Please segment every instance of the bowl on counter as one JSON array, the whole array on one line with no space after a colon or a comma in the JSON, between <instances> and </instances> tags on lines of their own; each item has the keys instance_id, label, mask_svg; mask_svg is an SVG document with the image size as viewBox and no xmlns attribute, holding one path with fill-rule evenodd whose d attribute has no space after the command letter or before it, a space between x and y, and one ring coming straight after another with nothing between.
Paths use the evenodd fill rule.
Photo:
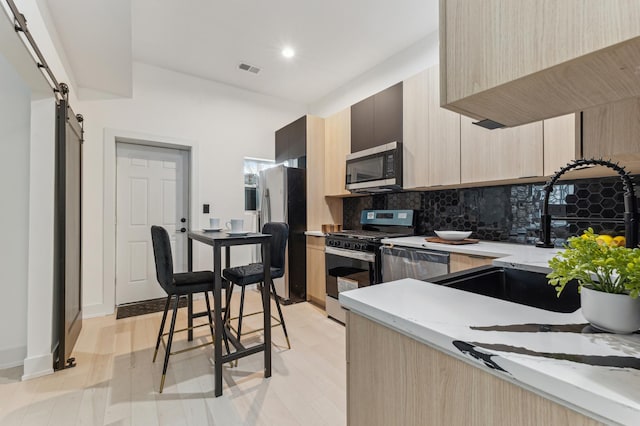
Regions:
<instances>
[{"instance_id":1,"label":"bowl on counter","mask_svg":"<svg viewBox=\"0 0 640 426\"><path fill-rule=\"evenodd\" d=\"M464 240L470 236L472 232L470 231L434 231L438 237L445 240L456 241Z\"/></svg>"}]
</instances>

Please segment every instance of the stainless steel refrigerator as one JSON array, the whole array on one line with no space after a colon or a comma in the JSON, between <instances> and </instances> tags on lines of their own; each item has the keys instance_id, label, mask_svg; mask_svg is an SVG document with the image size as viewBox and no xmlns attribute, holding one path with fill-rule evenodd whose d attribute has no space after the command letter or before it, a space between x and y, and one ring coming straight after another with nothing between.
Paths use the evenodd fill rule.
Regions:
<instances>
[{"instance_id":1,"label":"stainless steel refrigerator","mask_svg":"<svg viewBox=\"0 0 640 426\"><path fill-rule=\"evenodd\" d=\"M297 302L306 300L306 240L305 236L306 226L306 169L296 168L280 165L260 171L258 180L259 220L259 227L268 222L286 222L289 226L289 235L287 248L285 277L274 280L277 294L284 302Z\"/></svg>"}]
</instances>

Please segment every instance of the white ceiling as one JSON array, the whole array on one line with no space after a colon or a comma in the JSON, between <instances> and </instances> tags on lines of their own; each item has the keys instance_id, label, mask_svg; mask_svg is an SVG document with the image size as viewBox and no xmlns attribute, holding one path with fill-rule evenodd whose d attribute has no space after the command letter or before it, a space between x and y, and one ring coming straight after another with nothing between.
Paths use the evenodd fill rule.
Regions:
<instances>
[{"instance_id":1,"label":"white ceiling","mask_svg":"<svg viewBox=\"0 0 640 426\"><path fill-rule=\"evenodd\" d=\"M132 92L131 82L132 60L302 103L314 102L385 60L421 40L438 28L438 0L182 0L40 0L45 2L72 75L80 88L120 96L130 96ZM263 69L258 75L238 70L239 62L245 62ZM286 44L296 50L295 58L286 59L279 53Z\"/></svg>"}]
</instances>

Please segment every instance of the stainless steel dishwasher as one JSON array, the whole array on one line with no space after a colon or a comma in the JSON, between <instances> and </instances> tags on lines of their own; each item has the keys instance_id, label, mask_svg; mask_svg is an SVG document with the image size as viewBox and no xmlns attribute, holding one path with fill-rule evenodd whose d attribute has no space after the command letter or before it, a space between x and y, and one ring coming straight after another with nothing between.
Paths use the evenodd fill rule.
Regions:
<instances>
[{"instance_id":1,"label":"stainless steel dishwasher","mask_svg":"<svg viewBox=\"0 0 640 426\"><path fill-rule=\"evenodd\" d=\"M381 252L382 266L382 281L385 282L397 280L405 278L412 278L422 280L426 280L433 277L449 273L449 252L393 246L387 246L380 247Z\"/></svg>"}]
</instances>

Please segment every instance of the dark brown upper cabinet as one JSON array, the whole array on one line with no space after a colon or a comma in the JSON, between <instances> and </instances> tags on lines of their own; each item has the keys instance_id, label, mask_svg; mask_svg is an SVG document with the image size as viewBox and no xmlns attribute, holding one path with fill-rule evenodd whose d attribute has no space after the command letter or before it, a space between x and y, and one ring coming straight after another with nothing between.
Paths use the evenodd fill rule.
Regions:
<instances>
[{"instance_id":1,"label":"dark brown upper cabinet","mask_svg":"<svg viewBox=\"0 0 640 426\"><path fill-rule=\"evenodd\" d=\"M306 125L307 117L304 116L299 119L276 131L275 134L275 153L276 163L281 163L287 160L299 159L298 166L304 168L306 156Z\"/></svg>"},{"instance_id":2,"label":"dark brown upper cabinet","mask_svg":"<svg viewBox=\"0 0 640 426\"><path fill-rule=\"evenodd\" d=\"M402 82L401 82L355 104L351 108L351 152L356 152L395 141L402 142L403 134L403 113Z\"/></svg>"}]
</instances>

